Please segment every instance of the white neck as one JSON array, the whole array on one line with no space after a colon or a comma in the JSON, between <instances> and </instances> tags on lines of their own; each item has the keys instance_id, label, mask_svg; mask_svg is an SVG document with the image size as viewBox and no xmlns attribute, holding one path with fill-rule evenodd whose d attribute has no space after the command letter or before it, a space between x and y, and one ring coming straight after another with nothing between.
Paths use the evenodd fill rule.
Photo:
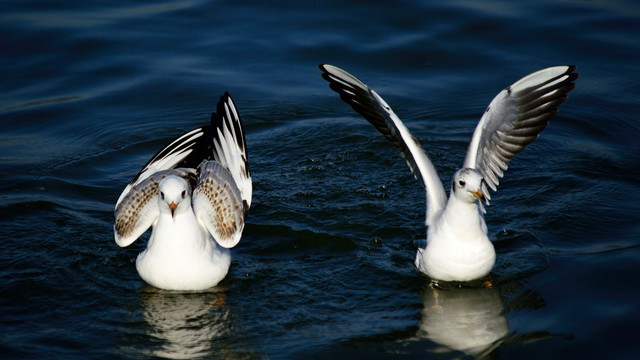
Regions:
<instances>
[{"instance_id":1,"label":"white neck","mask_svg":"<svg viewBox=\"0 0 640 360\"><path fill-rule=\"evenodd\" d=\"M192 251L198 248L204 248L210 245L208 232L202 230L192 210L190 209L172 217L170 213L165 213L161 212L154 228L152 236L149 241L148 248L161 249L168 252L177 252ZM155 236L157 233L162 235Z\"/></svg>"},{"instance_id":2,"label":"white neck","mask_svg":"<svg viewBox=\"0 0 640 360\"><path fill-rule=\"evenodd\" d=\"M472 202L472 203L455 198L455 196L451 196L448 201L447 205L444 210L440 215L438 220L440 223L441 229L448 229L447 232L451 234L470 234L476 232L480 232L485 235L487 234L484 218L478 206L477 202Z\"/></svg>"}]
</instances>

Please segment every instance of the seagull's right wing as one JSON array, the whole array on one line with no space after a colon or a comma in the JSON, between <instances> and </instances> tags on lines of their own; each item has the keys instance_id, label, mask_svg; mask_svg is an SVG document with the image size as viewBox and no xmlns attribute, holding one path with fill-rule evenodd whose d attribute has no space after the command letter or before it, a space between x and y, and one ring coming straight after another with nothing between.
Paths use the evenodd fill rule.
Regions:
<instances>
[{"instance_id":1,"label":"seagull's right wing","mask_svg":"<svg viewBox=\"0 0 640 360\"><path fill-rule=\"evenodd\" d=\"M349 105L373 125L399 150L416 177L422 178L426 187L427 205L427 211L426 222L427 226L431 225L435 216L443 210L446 204L446 193L433 165L416 138L412 136L407 128L384 100L373 90L354 76L342 69L328 64L322 64L318 66L323 72L322 77L330 83L330 88L339 94L341 99Z\"/></svg>"}]
</instances>

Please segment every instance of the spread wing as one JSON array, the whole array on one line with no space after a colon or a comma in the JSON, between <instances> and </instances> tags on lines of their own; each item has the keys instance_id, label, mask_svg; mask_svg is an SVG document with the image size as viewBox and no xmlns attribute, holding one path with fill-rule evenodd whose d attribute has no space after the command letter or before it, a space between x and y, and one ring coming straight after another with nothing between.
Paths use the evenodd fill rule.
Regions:
<instances>
[{"instance_id":1,"label":"spread wing","mask_svg":"<svg viewBox=\"0 0 640 360\"><path fill-rule=\"evenodd\" d=\"M483 174L485 182L494 191L498 190L499 180L507 169L509 161L536 139L540 133L548 124L550 119L558 112L557 107L567 99L567 93L575 87L574 80L578 78L578 74L573 72L576 66L557 66L543 69L526 76L502 91L495 97L486 110L475 130L467 151L463 167L476 169ZM488 202L490 198L489 193L483 183L483 192Z\"/></svg>"},{"instance_id":2,"label":"spread wing","mask_svg":"<svg viewBox=\"0 0 640 360\"><path fill-rule=\"evenodd\" d=\"M243 202L243 209L245 217L251 204L252 196L252 182L249 167L246 143L242 123L237 109L232 99L229 94L225 92L218 103L216 113L212 114L211 123L213 134L213 159L227 169L240 192L241 198Z\"/></svg>"},{"instance_id":3,"label":"spread wing","mask_svg":"<svg viewBox=\"0 0 640 360\"><path fill-rule=\"evenodd\" d=\"M231 174L224 166L216 161L205 161L199 167L197 185L193 192L192 204L195 215L211 234L218 244L226 248L232 248L240 241L246 218L245 204L242 198L241 192Z\"/></svg>"},{"instance_id":4,"label":"spread wing","mask_svg":"<svg viewBox=\"0 0 640 360\"><path fill-rule=\"evenodd\" d=\"M115 209L114 237L117 244L122 247L128 246L143 234L149 227L153 225L159 215L158 204L158 183L164 178L170 175L180 176L190 181L195 177L195 170L181 168L159 171L147 176L142 180L133 185L128 185L129 189L122 199L118 203Z\"/></svg>"},{"instance_id":5,"label":"spread wing","mask_svg":"<svg viewBox=\"0 0 640 360\"><path fill-rule=\"evenodd\" d=\"M322 77L330 83L330 88L339 94L341 99L367 120L388 140L401 152L415 176L422 179L426 187L427 209L426 223L428 227L436 215L443 210L446 204L446 196L445 191L434 167L418 141L410 132L386 102L373 90L354 76L342 69L328 64L322 64L318 66L323 72Z\"/></svg>"}]
</instances>

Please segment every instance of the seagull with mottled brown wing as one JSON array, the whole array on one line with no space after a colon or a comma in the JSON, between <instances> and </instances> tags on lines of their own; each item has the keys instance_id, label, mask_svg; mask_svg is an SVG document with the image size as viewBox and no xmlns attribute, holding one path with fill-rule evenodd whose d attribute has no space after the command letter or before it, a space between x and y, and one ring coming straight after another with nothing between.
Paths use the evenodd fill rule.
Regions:
<instances>
[{"instance_id":1,"label":"seagull with mottled brown wing","mask_svg":"<svg viewBox=\"0 0 640 360\"><path fill-rule=\"evenodd\" d=\"M114 233L116 243L122 247L128 246L143 234L149 227L153 228L145 250L138 255L136 265L139 275L149 284L159 288L174 290L202 290L217 285L227 274L230 264L230 248L237 245L241 237L252 196L252 186L243 127L236 107L229 94L225 93L220 99L216 113L212 114L210 125L194 129L177 138L157 153L125 188L116 203Z\"/></svg>"}]
</instances>

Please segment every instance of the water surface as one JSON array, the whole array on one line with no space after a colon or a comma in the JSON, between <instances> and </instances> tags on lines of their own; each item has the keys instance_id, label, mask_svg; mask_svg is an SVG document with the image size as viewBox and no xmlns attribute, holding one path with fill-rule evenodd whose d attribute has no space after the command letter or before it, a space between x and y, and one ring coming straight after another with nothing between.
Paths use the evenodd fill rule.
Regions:
<instances>
[{"instance_id":1,"label":"water surface","mask_svg":"<svg viewBox=\"0 0 640 360\"><path fill-rule=\"evenodd\" d=\"M297 358L442 359L470 356L509 359L570 358L628 358L638 353L640 250L638 217L640 200L640 73L640 11L633 1L478 1L401 1L320 1L311 5L282 1L63 2L5 1L0 17L0 225L3 233L0 260L0 356L7 359L66 358L232 358L291 359ZM561 64L578 64L578 85L540 138L513 161L485 216L498 254L492 288L434 289L412 264L416 243L424 238L424 190L393 147L334 94L320 77L317 63L332 63L351 71L381 94L425 147L446 185L462 162L473 128L490 100L503 88L539 68ZM253 203L242 241L233 251L231 272L218 287L202 293L176 293L154 289L139 279L134 263L148 236L121 250L112 239L113 207L122 189L159 148L185 131L205 124L223 91L231 92L244 121L254 186Z\"/></svg>"}]
</instances>

